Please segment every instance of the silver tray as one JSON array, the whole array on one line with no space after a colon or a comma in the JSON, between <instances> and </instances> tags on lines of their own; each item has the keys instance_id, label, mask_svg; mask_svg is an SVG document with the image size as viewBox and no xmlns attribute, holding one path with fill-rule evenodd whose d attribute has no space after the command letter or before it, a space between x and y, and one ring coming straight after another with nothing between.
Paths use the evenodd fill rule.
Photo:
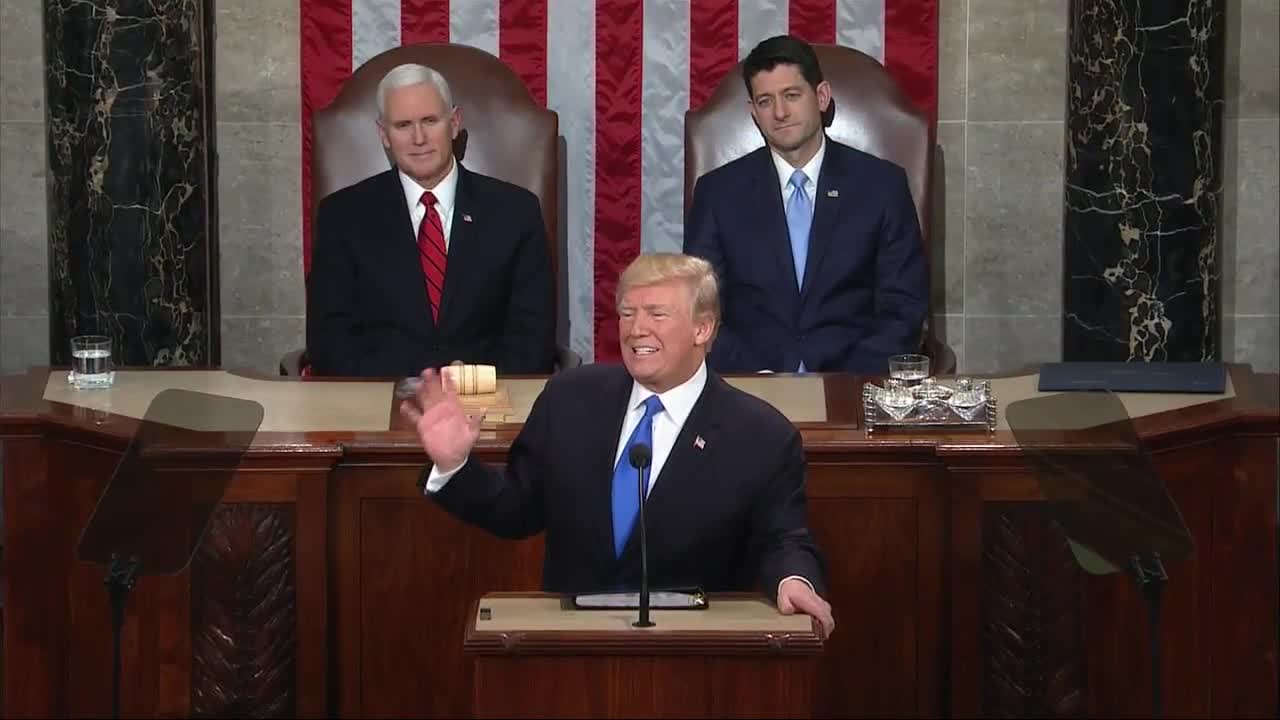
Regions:
<instances>
[{"instance_id":1,"label":"silver tray","mask_svg":"<svg viewBox=\"0 0 1280 720\"><path fill-rule=\"evenodd\" d=\"M864 420L865 431L869 436L878 428L925 428L942 427L982 429L994 434L997 422L997 403L988 381L971 381L965 391L965 380L958 378L955 385L947 385L929 378L907 391L912 397L906 402L900 397L894 403L889 380L884 386L868 383L863 388Z\"/></svg>"}]
</instances>

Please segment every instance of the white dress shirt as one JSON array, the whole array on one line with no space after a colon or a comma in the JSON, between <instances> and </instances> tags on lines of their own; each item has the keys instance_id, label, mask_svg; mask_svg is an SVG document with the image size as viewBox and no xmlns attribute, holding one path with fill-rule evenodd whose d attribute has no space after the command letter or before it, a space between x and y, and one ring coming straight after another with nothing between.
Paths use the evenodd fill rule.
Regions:
<instances>
[{"instance_id":1,"label":"white dress shirt","mask_svg":"<svg viewBox=\"0 0 1280 720\"><path fill-rule=\"evenodd\" d=\"M652 458L647 480L646 495L650 492L664 465L684 424L705 387L707 376L707 370L705 360L690 379L664 393L658 394L664 410L653 416L652 441ZM644 403L654 392L633 381L633 385L624 422L614 457L614 469L621 459L628 440L644 416Z\"/></svg>"},{"instance_id":2,"label":"white dress shirt","mask_svg":"<svg viewBox=\"0 0 1280 720\"><path fill-rule=\"evenodd\" d=\"M436 197L436 208L441 217L446 253L449 247L458 179L458 166L456 160L451 160L451 167L449 173L433 188L425 188L399 169L398 173L413 226L414 238L418 236L421 224L426 215L426 207L421 201L422 194L429 189Z\"/></svg>"},{"instance_id":3,"label":"white dress shirt","mask_svg":"<svg viewBox=\"0 0 1280 720\"><path fill-rule=\"evenodd\" d=\"M804 189L810 201L810 209L811 217L816 208L817 198L817 181L825 154L825 134L820 134L821 140L819 148L813 157L801 168L807 177ZM796 168L787 161L775 150L771 148L770 152L779 178L784 209L796 189L789 183Z\"/></svg>"}]
</instances>

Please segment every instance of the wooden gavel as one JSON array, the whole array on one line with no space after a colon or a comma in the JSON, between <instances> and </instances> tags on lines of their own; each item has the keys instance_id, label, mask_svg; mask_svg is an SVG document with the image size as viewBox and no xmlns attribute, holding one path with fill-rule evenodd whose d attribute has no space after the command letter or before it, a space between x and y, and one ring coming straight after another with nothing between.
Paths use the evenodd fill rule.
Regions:
<instances>
[{"instance_id":1,"label":"wooden gavel","mask_svg":"<svg viewBox=\"0 0 1280 720\"><path fill-rule=\"evenodd\" d=\"M496 393L496 367L491 365L470 365L456 362L440 369L442 380L446 378L451 381L459 394L464 396ZM402 399L414 399L421 382L420 377L410 377L397 382L395 388L396 397Z\"/></svg>"}]
</instances>

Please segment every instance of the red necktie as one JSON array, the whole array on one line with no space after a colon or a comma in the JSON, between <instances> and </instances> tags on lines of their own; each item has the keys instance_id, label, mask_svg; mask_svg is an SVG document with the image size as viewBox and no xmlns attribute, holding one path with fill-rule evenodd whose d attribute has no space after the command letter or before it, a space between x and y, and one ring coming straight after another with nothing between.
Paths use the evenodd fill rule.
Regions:
<instances>
[{"instance_id":1,"label":"red necktie","mask_svg":"<svg viewBox=\"0 0 1280 720\"><path fill-rule=\"evenodd\" d=\"M421 222L417 239L421 264L427 283L427 288L433 319L438 322L438 315L444 280L446 264L446 251L442 221L436 207L436 200L433 194L428 191L422 194L420 201L426 208L426 214Z\"/></svg>"}]
</instances>

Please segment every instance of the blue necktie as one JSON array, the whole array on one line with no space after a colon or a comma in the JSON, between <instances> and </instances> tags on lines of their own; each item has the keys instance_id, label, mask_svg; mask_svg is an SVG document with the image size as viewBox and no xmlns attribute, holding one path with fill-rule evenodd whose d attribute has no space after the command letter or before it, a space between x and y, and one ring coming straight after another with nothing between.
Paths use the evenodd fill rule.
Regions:
<instances>
[{"instance_id":1,"label":"blue necktie","mask_svg":"<svg viewBox=\"0 0 1280 720\"><path fill-rule=\"evenodd\" d=\"M612 483L613 532L616 557L620 557L635 524L639 510L638 470L632 467L629 460L631 447L641 443L649 445L652 452L652 425L653 417L664 409L660 399L656 394L645 400L645 413L626 444L615 468ZM651 473L651 464L645 475Z\"/></svg>"},{"instance_id":2,"label":"blue necktie","mask_svg":"<svg viewBox=\"0 0 1280 720\"><path fill-rule=\"evenodd\" d=\"M798 169L793 172L788 184L794 188L787 205L786 216L798 289L802 288L806 264L812 216L811 204L805 189L808 178L802 170ZM806 369L802 360L797 372L804 373Z\"/></svg>"},{"instance_id":3,"label":"blue necktie","mask_svg":"<svg viewBox=\"0 0 1280 720\"><path fill-rule=\"evenodd\" d=\"M802 288L806 263L812 217L812 207L805 188L808 178L802 170L796 169L790 178L789 185L794 188L787 205L786 216L798 288Z\"/></svg>"}]
</instances>

